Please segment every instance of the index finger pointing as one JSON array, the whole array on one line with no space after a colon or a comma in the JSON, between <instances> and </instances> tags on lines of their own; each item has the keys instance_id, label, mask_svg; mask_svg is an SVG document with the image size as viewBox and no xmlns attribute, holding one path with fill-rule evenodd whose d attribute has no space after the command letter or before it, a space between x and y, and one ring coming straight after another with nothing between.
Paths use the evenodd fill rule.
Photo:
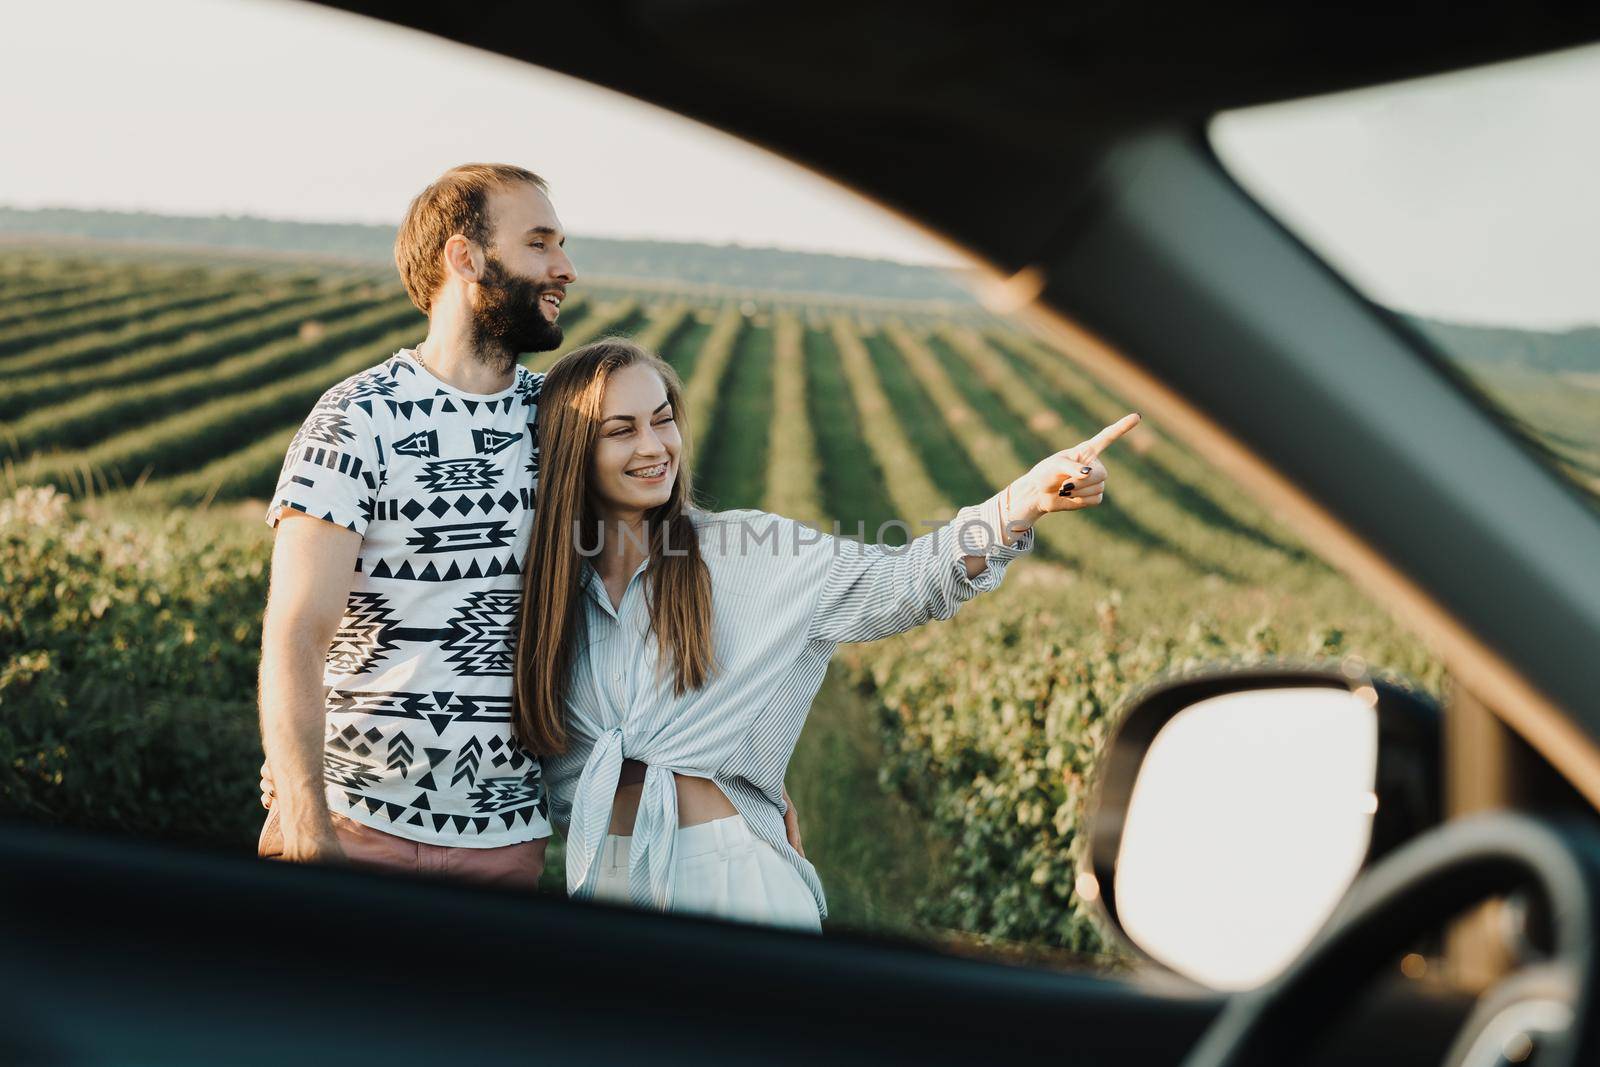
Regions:
<instances>
[{"instance_id":1,"label":"index finger pointing","mask_svg":"<svg viewBox=\"0 0 1600 1067\"><path fill-rule=\"evenodd\" d=\"M1140 414L1131 413L1115 423L1105 428L1083 446L1094 455L1097 456L1113 443L1142 422Z\"/></svg>"}]
</instances>

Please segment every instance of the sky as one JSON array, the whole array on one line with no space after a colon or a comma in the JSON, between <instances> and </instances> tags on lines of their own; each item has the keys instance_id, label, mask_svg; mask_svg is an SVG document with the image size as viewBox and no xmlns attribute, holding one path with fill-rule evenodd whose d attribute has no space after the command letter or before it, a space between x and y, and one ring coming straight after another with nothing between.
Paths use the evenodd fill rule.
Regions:
<instances>
[{"instance_id":1,"label":"sky","mask_svg":"<svg viewBox=\"0 0 1600 1067\"><path fill-rule=\"evenodd\" d=\"M621 95L498 56L296 0L0 0L0 203L395 224L414 193L444 169L471 159L515 162L545 175L566 229L581 235L739 243L931 263L959 263L952 250L851 192L727 135ZM1394 307L1456 320L1551 328L1600 322L1600 198L1589 193L1600 163L1600 47L1515 64L1220 116L1212 125L1213 143L1244 184L1368 294Z\"/></svg>"},{"instance_id":2,"label":"sky","mask_svg":"<svg viewBox=\"0 0 1600 1067\"><path fill-rule=\"evenodd\" d=\"M1600 321L1600 45L1405 83L1224 114L1212 122L1212 143L1240 181L1315 249L1371 296L1406 310L1463 321L1561 329Z\"/></svg>"},{"instance_id":3,"label":"sky","mask_svg":"<svg viewBox=\"0 0 1600 1067\"><path fill-rule=\"evenodd\" d=\"M959 263L946 247L866 200L763 150L667 111L553 72L381 22L293 0L49 0L0 0L0 146L0 203L23 207L59 206L396 224L415 193L448 167L467 161L505 161L525 166L546 178L566 230L577 234L764 245L920 262Z\"/></svg>"}]
</instances>

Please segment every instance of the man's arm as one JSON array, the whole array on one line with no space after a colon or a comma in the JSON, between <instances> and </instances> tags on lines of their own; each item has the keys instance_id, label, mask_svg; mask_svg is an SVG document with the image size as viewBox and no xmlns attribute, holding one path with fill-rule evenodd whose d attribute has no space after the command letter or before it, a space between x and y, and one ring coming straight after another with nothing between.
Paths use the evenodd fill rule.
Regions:
<instances>
[{"instance_id":1,"label":"man's arm","mask_svg":"<svg viewBox=\"0 0 1600 1067\"><path fill-rule=\"evenodd\" d=\"M292 510L285 510L276 530L268 602L264 622L259 687L262 738L267 762L272 768L286 861L314 862L343 859L327 808L324 787L325 694L323 676L327 650L343 618L362 536L354 531Z\"/></svg>"},{"instance_id":2,"label":"man's arm","mask_svg":"<svg viewBox=\"0 0 1600 1067\"><path fill-rule=\"evenodd\" d=\"M786 784L781 786L782 798L785 806L784 819L787 841L803 858L805 857L797 813L792 801L787 792Z\"/></svg>"}]
</instances>

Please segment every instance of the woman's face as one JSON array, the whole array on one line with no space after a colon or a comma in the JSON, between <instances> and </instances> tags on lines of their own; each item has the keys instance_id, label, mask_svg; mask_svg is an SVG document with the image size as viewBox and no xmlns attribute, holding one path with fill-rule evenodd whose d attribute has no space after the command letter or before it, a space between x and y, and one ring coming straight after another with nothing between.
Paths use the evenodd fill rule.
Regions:
<instances>
[{"instance_id":1,"label":"woman's face","mask_svg":"<svg viewBox=\"0 0 1600 1067\"><path fill-rule=\"evenodd\" d=\"M677 474L681 441L674 411L670 408L663 379L651 367L635 363L614 373L609 379L602 404L600 434L592 456L589 482L599 503L610 512L640 512L667 503Z\"/></svg>"}]
</instances>

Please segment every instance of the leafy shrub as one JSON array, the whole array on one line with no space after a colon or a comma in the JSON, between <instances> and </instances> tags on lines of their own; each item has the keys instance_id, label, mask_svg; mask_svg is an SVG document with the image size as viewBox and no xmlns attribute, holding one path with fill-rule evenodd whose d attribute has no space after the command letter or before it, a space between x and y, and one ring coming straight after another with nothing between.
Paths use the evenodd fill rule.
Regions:
<instances>
[{"instance_id":1,"label":"leafy shrub","mask_svg":"<svg viewBox=\"0 0 1600 1067\"><path fill-rule=\"evenodd\" d=\"M255 786L261 751L256 723L255 677L269 556L266 537L235 519L175 511L157 519L109 522L73 515L62 497L49 488L22 489L0 504L0 815L149 837L238 846L252 839L262 819Z\"/></svg>"}]
</instances>

